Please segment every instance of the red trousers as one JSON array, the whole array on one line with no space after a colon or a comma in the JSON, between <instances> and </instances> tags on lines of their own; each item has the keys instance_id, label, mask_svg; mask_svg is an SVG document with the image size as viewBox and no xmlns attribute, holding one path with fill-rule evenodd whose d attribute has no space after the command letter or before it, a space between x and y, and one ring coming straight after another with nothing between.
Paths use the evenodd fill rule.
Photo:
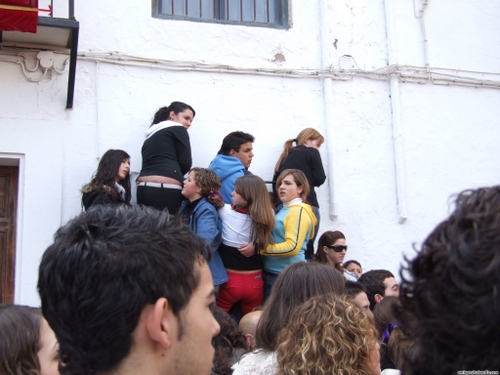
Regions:
<instances>
[{"instance_id":1,"label":"red trousers","mask_svg":"<svg viewBox=\"0 0 500 375\"><path fill-rule=\"evenodd\" d=\"M244 315L250 312L255 308L262 305L263 301L263 284L262 271L248 274L242 274L227 271L229 280L220 286L220 290L216 299L216 304L224 310L228 312L235 303L240 302L242 310L242 314Z\"/></svg>"}]
</instances>

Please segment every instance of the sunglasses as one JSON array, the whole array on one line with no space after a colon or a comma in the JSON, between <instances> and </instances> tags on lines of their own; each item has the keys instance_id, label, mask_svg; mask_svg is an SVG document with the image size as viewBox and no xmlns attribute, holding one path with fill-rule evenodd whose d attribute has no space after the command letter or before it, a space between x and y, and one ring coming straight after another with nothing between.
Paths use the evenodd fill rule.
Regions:
<instances>
[{"instance_id":1,"label":"sunglasses","mask_svg":"<svg viewBox=\"0 0 500 375\"><path fill-rule=\"evenodd\" d=\"M336 252L341 252L345 250L346 251L348 250L348 246L346 245L326 245L326 247L335 251Z\"/></svg>"}]
</instances>

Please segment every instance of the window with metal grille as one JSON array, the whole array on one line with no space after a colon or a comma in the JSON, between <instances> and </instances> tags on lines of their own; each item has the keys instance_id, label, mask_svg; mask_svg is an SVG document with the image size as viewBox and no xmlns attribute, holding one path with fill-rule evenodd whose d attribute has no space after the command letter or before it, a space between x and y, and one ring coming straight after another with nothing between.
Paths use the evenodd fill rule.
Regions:
<instances>
[{"instance_id":1,"label":"window with metal grille","mask_svg":"<svg viewBox=\"0 0 500 375\"><path fill-rule=\"evenodd\" d=\"M239 24L288 29L288 0L153 0L153 17L160 18L230 24Z\"/></svg>"}]
</instances>

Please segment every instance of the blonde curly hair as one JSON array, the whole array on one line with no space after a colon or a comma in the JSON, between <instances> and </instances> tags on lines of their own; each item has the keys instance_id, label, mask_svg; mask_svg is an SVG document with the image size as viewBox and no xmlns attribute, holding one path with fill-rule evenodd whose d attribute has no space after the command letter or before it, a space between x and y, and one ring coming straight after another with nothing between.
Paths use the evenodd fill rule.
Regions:
<instances>
[{"instance_id":1,"label":"blonde curly hair","mask_svg":"<svg viewBox=\"0 0 500 375\"><path fill-rule=\"evenodd\" d=\"M344 296L335 296L330 294L315 297L305 302L294 310L285 328L280 331L277 350L278 375L323 375L327 374L350 375L368 375L372 373L372 368L379 366L379 356L374 327L369 316Z\"/></svg>"}]
</instances>

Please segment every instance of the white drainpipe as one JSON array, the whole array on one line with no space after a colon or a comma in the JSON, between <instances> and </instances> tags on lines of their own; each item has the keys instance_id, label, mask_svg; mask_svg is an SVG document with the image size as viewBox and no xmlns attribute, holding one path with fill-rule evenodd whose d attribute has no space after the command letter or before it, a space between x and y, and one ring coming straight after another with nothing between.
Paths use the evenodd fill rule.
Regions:
<instances>
[{"instance_id":1,"label":"white drainpipe","mask_svg":"<svg viewBox=\"0 0 500 375\"><path fill-rule=\"evenodd\" d=\"M404 166L402 136L402 131L400 109L399 82L397 75L391 75L390 81L393 137L394 157L395 169L397 204L400 224L404 223L408 216L406 203ZM393 0L385 0L385 12L387 35L388 65L393 66L397 64L397 58L395 48L396 44L395 42Z\"/></svg>"},{"instance_id":2,"label":"white drainpipe","mask_svg":"<svg viewBox=\"0 0 500 375\"><path fill-rule=\"evenodd\" d=\"M323 81L324 107L325 117L326 140L327 150L327 161L328 167L327 171L329 194L329 215L331 220L336 220L339 214L338 209L335 185L337 180L336 175L336 161L333 148L335 144L333 116L333 105L332 78L325 77ZM330 43L327 23L325 19L325 15L328 11L327 0L321 0L320 5L320 24L322 69L329 69L330 65L330 61L328 52L330 47Z\"/></svg>"}]
</instances>

